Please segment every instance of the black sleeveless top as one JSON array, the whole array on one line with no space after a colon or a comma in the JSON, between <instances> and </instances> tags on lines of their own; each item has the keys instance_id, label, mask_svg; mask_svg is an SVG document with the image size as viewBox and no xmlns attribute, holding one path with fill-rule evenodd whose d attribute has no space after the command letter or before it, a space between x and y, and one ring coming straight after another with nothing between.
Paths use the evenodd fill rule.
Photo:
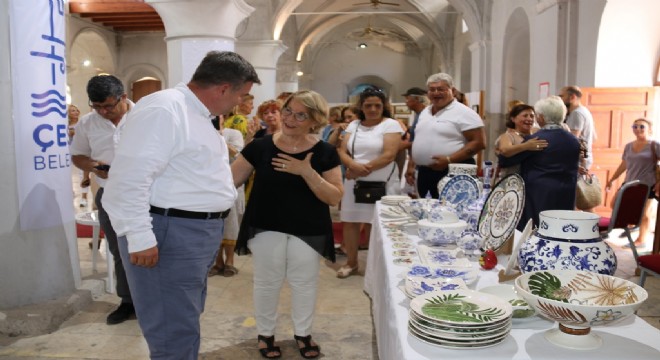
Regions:
<instances>
[{"instance_id":1,"label":"black sleeveless top","mask_svg":"<svg viewBox=\"0 0 660 360\"><path fill-rule=\"evenodd\" d=\"M317 198L301 176L275 171L270 161L279 153L284 153L302 161L311 151L313 154L311 160L312 168L320 174L340 165L340 160L335 148L327 143L319 140L311 149L295 154L288 153L275 146L272 135L267 135L262 138L255 139L244 148L241 154L255 169L254 183L241 224L236 246L236 253L240 255L248 254L247 242L259 232L266 231L275 231L293 235L301 239L324 257L334 262L335 256L332 226L329 205Z\"/></svg>"}]
</instances>

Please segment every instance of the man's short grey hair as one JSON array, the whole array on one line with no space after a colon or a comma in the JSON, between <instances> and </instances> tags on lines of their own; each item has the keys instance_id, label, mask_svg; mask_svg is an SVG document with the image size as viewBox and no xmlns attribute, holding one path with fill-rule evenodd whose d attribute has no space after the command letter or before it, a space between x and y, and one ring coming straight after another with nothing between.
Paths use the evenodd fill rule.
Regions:
<instances>
[{"instance_id":1,"label":"man's short grey hair","mask_svg":"<svg viewBox=\"0 0 660 360\"><path fill-rule=\"evenodd\" d=\"M454 87L454 83L453 79L449 74L443 73L438 73L431 75L427 80L426 84L427 86L431 83L440 82L445 82L448 86L450 88Z\"/></svg>"},{"instance_id":2,"label":"man's short grey hair","mask_svg":"<svg viewBox=\"0 0 660 360\"><path fill-rule=\"evenodd\" d=\"M534 109L537 115L543 115L546 124L561 124L564 120L567 114L567 110L561 98L554 95L537 101L534 106Z\"/></svg>"}]
</instances>

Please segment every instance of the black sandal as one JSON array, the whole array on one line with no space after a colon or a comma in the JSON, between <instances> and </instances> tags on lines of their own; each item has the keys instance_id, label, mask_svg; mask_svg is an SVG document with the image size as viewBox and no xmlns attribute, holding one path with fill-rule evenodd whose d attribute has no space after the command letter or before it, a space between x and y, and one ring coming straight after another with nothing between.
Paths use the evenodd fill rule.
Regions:
<instances>
[{"instance_id":1,"label":"black sandal","mask_svg":"<svg viewBox=\"0 0 660 360\"><path fill-rule=\"evenodd\" d=\"M294 335L294 338L297 342L299 348L300 354L303 358L310 359L314 359L320 356L320 349L318 345L311 345L311 335L305 336L304 337L300 336ZM301 349L298 341L302 342L305 345ZM316 355L306 355L310 352L316 352Z\"/></svg>"},{"instance_id":2,"label":"black sandal","mask_svg":"<svg viewBox=\"0 0 660 360\"><path fill-rule=\"evenodd\" d=\"M279 346L274 346L274 336L266 337L267 336L258 335L258 342L262 342L266 344L266 348L258 348L259 351L262 357L269 359L275 359L280 358L282 354ZM269 353L277 353L277 355L273 355L269 356Z\"/></svg>"}]
</instances>

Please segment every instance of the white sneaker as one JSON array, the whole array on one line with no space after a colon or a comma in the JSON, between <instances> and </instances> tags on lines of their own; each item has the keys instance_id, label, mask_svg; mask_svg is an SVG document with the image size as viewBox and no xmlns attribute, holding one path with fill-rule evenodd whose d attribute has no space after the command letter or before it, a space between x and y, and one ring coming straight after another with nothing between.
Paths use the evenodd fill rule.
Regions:
<instances>
[{"instance_id":1,"label":"white sneaker","mask_svg":"<svg viewBox=\"0 0 660 360\"><path fill-rule=\"evenodd\" d=\"M80 200L80 202L79 206L82 207L87 207L88 205L88 204L87 200L83 198L83 199Z\"/></svg>"}]
</instances>

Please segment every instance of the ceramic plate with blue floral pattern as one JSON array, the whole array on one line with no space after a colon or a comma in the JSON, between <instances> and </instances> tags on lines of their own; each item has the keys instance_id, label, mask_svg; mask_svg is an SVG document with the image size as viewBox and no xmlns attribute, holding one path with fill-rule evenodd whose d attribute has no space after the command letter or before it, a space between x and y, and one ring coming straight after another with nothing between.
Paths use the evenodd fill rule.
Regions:
<instances>
[{"instance_id":1,"label":"ceramic plate with blue floral pattern","mask_svg":"<svg viewBox=\"0 0 660 360\"><path fill-rule=\"evenodd\" d=\"M518 174L512 174L507 176L495 185L484 204L478 223L478 230L484 241L484 247L497 250L503 246L513 233L520 219L524 207L525 197L525 188L523 179Z\"/></svg>"},{"instance_id":2,"label":"ceramic plate with blue floral pattern","mask_svg":"<svg viewBox=\"0 0 660 360\"><path fill-rule=\"evenodd\" d=\"M480 187L476 180L472 176L466 175L454 175L439 192L439 200L452 207L459 213L462 213L464 209L478 199L480 192Z\"/></svg>"}]
</instances>

